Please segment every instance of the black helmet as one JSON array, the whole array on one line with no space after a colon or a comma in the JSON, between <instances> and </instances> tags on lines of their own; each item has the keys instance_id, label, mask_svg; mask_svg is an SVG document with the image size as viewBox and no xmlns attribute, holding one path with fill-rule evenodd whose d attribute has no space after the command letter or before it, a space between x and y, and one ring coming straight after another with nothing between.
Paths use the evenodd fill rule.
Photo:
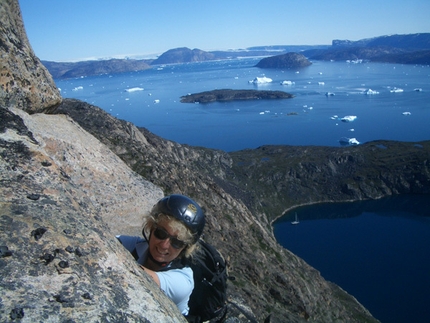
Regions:
<instances>
[{"instance_id":1,"label":"black helmet","mask_svg":"<svg viewBox=\"0 0 430 323\"><path fill-rule=\"evenodd\" d=\"M202 210L198 204L190 198L183 195L176 194L167 196L158 201L156 205L153 208L151 212L154 216L156 216L161 213L171 216L182 222L192 233L194 236L194 244L199 239L203 231L205 223L205 216Z\"/></svg>"}]
</instances>

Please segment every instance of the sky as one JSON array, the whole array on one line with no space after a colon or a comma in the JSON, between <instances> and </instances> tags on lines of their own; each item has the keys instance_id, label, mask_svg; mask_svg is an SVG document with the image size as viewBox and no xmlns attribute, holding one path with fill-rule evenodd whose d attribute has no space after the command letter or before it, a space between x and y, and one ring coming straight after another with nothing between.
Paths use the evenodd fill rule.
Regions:
<instances>
[{"instance_id":1,"label":"sky","mask_svg":"<svg viewBox=\"0 0 430 323\"><path fill-rule=\"evenodd\" d=\"M406 34L430 32L430 0L362 0L358 1L342 0L169 0L19 0L25 28L31 45L36 55L42 60L62 62L94 59L132 57L138 58L155 57L168 50L180 47L196 48L207 51L216 50L241 49L254 46L283 45L330 45L333 39L357 40L392 34Z\"/></svg>"}]
</instances>

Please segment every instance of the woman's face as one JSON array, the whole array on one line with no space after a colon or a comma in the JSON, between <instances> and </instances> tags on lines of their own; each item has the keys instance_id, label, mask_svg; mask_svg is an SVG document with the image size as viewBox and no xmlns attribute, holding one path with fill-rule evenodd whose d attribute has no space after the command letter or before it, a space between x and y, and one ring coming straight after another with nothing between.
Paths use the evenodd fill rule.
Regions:
<instances>
[{"instance_id":1,"label":"woman's face","mask_svg":"<svg viewBox=\"0 0 430 323\"><path fill-rule=\"evenodd\" d=\"M162 222L153 229L152 230L149 242L149 251L154 259L159 262L170 262L177 258L181 252L185 247L185 245L179 249L173 247L171 239L177 238L177 231L175 231L170 227L168 222ZM164 240L157 237L157 234L153 234L156 229L164 230L163 234L168 233Z\"/></svg>"}]
</instances>

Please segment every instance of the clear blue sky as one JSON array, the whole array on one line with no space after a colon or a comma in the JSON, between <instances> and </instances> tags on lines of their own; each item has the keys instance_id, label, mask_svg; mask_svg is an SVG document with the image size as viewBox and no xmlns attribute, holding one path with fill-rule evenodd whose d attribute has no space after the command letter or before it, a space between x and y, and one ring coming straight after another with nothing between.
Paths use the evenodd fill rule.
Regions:
<instances>
[{"instance_id":1,"label":"clear blue sky","mask_svg":"<svg viewBox=\"0 0 430 323\"><path fill-rule=\"evenodd\" d=\"M86 59L160 54L170 49L181 47L197 48L202 50L235 49L264 45L302 45L331 44L332 39L345 39L354 40L392 34L402 34L430 32L430 0L363 0L359 1L339 0L155 0L19 0L27 34L34 51L40 59L54 61L73 61Z\"/></svg>"}]
</instances>

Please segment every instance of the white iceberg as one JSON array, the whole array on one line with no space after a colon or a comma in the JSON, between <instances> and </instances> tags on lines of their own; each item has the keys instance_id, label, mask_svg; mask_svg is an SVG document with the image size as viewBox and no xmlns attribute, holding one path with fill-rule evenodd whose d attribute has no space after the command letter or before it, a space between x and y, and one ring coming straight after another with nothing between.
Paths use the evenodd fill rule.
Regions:
<instances>
[{"instance_id":1,"label":"white iceberg","mask_svg":"<svg viewBox=\"0 0 430 323\"><path fill-rule=\"evenodd\" d=\"M411 112L403 112L402 114L406 116L411 115Z\"/></svg>"},{"instance_id":2,"label":"white iceberg","mask_svg":"<svg viewBox=\"0 0 430 323\"><path fill-rule=\"evenodd\" d=\"M155 105L156 104L157 104L161 101L158 99L156 99L153 101Z\"/></svg>"},{"instance_id":3,"label":"white iceberg","mask_svg":"<svg viewBox=\"0 0 430 323\"><path fill-rule=\"evenodd\" d=\"M83 87L81 86L77 86L79 87L74 87L76 88L72 89L72 91L76 91L83 90Z\"/></svg>"},{"instance_id":4,"label":"white iceberg","mask_svg":"<svg viewBox=\"0 0 430 323\"><path fill-rule=\"evenodd\" d=\"M334 115L330 118L333 120L337 120L339 118L338 115Z\"/></svg>"},{"instance_id":5,"label":"white iceberg","mask_svg":"<svg viewBox=\"0 0 430 323\"><path fill-rule=\"evenodd\" d=\"M324 94L328 97L329 96L335 96L335 94L331 92L327 92Z\"/></svg>"},{"instance_id":6,"label":"white iceberg","mask_svg":"<svg viewBox=\"0 0 430 323\"><path fill-rule=\"evenodd\" d=\"M351 138L343 137L342 138L341 137L339 141L341 144L352 145L357 145L361 143L355 138Z\"/></svg>"},{"instance_id":7,"label":"white iceberg","mask_svg":"<svg viewBox=\"0 0 430 323\"><path fill-rule=\"evenodd\" d=\"M368 95L372 95L379 94L379 92L377 91L375 91L369 88L369 89L364 92L364 94Z\"/></svg>"},{"instance_id":8,"label":"white iceberg","mask_svg":"<svg viewBox=\"0 0 430 323\"><path fill-rule=\"evenodd\" d=\"M126 92L130 92L131 94L131 92L142 91L144 90L144 88L138 87L132 87L134 88L130 88L125 90Z\"/></svg>"},{"instance_id":9,"label":"white iceberg","mask_svg":"<svg viewBox=\"0 0 430 323\"><path fill-rule=\"evenodd\" d=\"M285 80L283 81L279 84L284 85L292 85L296 83L289 80Z\"/></svg>"},{"instance_id":10,"label":"white iceberg","mask_svg":"<svg viewBox=\"0 0 430 323\"><path fill-rule=\"evenodd\" d=\"M392 93L399 93L405 91L403 89L394 87L392 90L389 91Z\"/></svg>"},{"instance_id":11,"label":"white iceberg","mask_svg":"<svg viewBox=\"0 0 430 323\"><path fill-rule=\"evenodd\" d=\"M340 119L341 121L346 122L352 122L358 117L356 116L348 115L350 116L346 116Z\"/></svg>"},{"instance_id":12,"label":"white iceberg","mask_svg":"<svg viewBox=\"0 0 430 323\"><path fill-rule=\"evenodd\" d=\"M318 85L325 85L325 82L318 82Z\"/></svg>"},{"instance_id":13,"label":"white iceberg","mask_svg":"<svg viewBox=\"0 0 430 323\"><path fill-rule=\"evenodd\" d=\"M253 80L248 82L250 83L259 84L263 84L272 82L272 79L264 76L262 77L257 77Z\"/></svg>"}]
</instances>

